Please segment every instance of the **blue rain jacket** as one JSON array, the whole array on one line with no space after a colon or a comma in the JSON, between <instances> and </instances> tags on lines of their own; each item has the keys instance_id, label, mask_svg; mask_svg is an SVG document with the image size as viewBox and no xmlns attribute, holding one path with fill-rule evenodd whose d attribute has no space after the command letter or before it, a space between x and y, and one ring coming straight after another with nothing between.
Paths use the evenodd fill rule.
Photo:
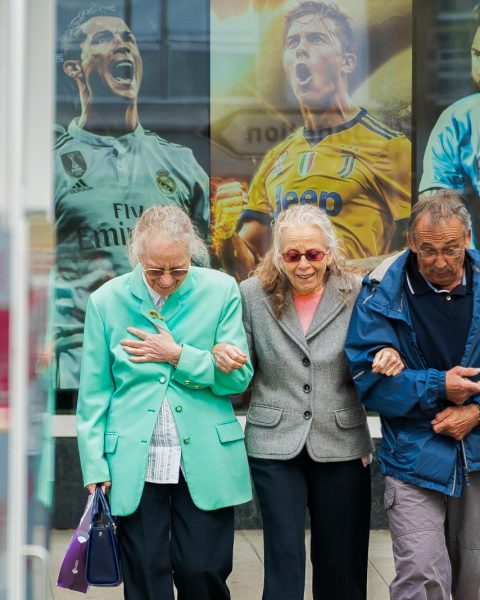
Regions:
<instances>
[{"instance_id":1,"label":"blue rain jacket","mask_svg":"<svg viewBox=\"0 0 480 600\"><path fill-rule=\"evenodd\" d=\"M445 371L427 368L418 348L416 338L409 315L407 298L403 289L406 268L410 249L385 261L365 278L352 315L346 345L346 353L351 374L360 398L368 410L376 411L380 414L382 426L382 440L378 458L381 472L406 482L453 496L459 496L470 472L480 470L480 426L476 426L461 443L451 437L434 433L430 422L436 414L449 405L445 391ZM480 367L480 252L468 250L468 255L472 261L473 283L473 315L461 366ZM400 351L406 367L401 373L393 378L371 373L371 365L376 352L387 345ZM480 394L469 398L465 403L480 402Z\"/></svg>"}]
</instances>

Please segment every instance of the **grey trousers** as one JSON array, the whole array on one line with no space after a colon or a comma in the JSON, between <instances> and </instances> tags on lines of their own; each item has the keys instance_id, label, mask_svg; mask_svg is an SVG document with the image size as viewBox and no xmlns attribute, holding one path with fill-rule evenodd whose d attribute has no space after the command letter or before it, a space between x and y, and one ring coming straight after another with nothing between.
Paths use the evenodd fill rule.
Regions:
<instances>
[{"instance_id":1,"label":"grey trousers","mask_svg":"<svg viewBox=\"0 0 480 600\"><path fill-rule=\"evenodd\" d=\"M390 600L450 600L450 594L457 600L480 600L480 472L471 474L471 487L464 487L460 498L449 497L438 492L407 484L389 476L385 477L385 489L384 502L388 518L392 541L396 575L390 586Z\"/></svg>"}]
</instances>

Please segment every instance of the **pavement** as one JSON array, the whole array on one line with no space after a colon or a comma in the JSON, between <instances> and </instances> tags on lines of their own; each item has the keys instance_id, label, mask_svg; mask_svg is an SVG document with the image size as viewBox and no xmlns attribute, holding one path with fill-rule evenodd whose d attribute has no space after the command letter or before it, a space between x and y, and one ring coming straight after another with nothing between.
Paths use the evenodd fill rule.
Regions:
<instances>
[{"instance_id":1,"label":"pavement","mask_svg":"<svg viewBox=\"0 0 480 600\"><path fill-rule=\"evenodd\" d=\"M234 569L228 580L231 593L232 600L261 600L263 577L263 549L262 532L258 530L239 530L235 533L234 556ZM393 559L389 532L384 530L371 531L369 554L368 581L368 600L389 600L388 585L394 575ZM79 600L82 596L75 592L56 587L56 580L60 564L73 531L52 530L51 551L50 582L51 597L55 600ZM123 600L122 588L91 588L85 596L86 600ZM307 565L305 600L312 600L311 589L311 566ZM310 532L306 532L306 543L308 548Z\"/></svg>"}]
</instances>

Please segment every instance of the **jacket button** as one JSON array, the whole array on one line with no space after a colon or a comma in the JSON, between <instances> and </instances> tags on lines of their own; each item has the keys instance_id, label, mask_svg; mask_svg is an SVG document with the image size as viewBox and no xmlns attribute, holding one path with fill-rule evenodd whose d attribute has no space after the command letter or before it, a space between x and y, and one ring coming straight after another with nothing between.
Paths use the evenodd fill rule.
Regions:
<instances>
[{"instance_id":1,"label":"jacket button","mask_svg":"<svg viewBox=\"0 0 480 600\"><path fill-rule=\"evenodd\" d=\"M302 360L302 364L306 367L310 366L311 364L311 362L308 357L304 357Z\"/></svg>"},{"instance_id":2,"label":"jacket button","mask_svg":"<svg viewBox=\"0 0 480 600\"><path fill-rule=\"evenodd\" d=\"M188 444L190 443L190 439L189 437L185 437L183 440L184 444Z\"/></svg>"},{"instance_id":3,"label":"jacket button","mask_svg":"<svg viewBox=\"0 0 480 600\"><path fill-rule=\"evenodd\" d=\"M158 311L152 310L149 313L151 318L155 319L158 318L159 318L159 316L157 312Z\"/></svg>"},{"instance_id":4,"label":"jacket button","mask_svg":"<svg viewBox=\"0 0 480 600\"><path fill-rule=\"evenodd\" d=\"M303 390L305 393L309 393L311 390L311 385L309 384L304 384L303 386Z\"/></svg>"},{"instance_id":5,"label":"jacket button","mask_svg":"<svg viewBox=\"0 0 480 600\"><path fill-rule=\"evenodd\" d=\"M167 377L163 376L159 378L159 382L162 384L166 382L166 378Z\"/></svg>"},{"instance_id":6,"label":"jacket button","mask_svg":"<svg viewBox=\"0 0 480 600\"><path fill-rule=\"evenodd\" d=\"M182 406L179 405L175 407L176 412L182 412L183 409Z\"/></svg>"},{"instance_id":7,"label":"jacket button","mask_svg":"<svg viewBox=\"0 0 480 600\"><path fill-rule=\"evenodd\" d=\"M306 420L309 420L312 416L312 415L311 411L308 410L304 412L304 415L303 415Z\"/></svg>"}]
</instances>

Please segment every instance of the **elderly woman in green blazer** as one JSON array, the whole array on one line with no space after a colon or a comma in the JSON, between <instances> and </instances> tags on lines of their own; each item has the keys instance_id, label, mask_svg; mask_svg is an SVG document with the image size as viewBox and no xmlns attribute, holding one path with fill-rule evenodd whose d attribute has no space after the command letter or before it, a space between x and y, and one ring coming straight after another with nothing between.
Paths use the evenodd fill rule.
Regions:
<instances>
[{"instance_id":1,"label":"elderly woman in green blazer","mask_svg":"<svg viewBox=\"0 0 480 600\"><path fill-rule=\"evenodd\" d=\"M134 269L129 273L111 280L91 295L87 309L77 419L78 439L84 482L91 493L97 483L110 490L111 512L117 516L125 594L129 600L173 600L173 583L182 600L218 600L230 597L226 581L232 567L233 535L233 506L251 500L251 488L242 429L235 416L228 396L245 390L252 374L242 321L240 293L233 278L211 269L191 266L191 258L209 254L183 211L174 206L152 207L139 219L131 239L130 255ZM233 358L238 368L226 374L217 367L210 350L224 341L235 345L239 350Z\"/></svg>"}]
</instances>

